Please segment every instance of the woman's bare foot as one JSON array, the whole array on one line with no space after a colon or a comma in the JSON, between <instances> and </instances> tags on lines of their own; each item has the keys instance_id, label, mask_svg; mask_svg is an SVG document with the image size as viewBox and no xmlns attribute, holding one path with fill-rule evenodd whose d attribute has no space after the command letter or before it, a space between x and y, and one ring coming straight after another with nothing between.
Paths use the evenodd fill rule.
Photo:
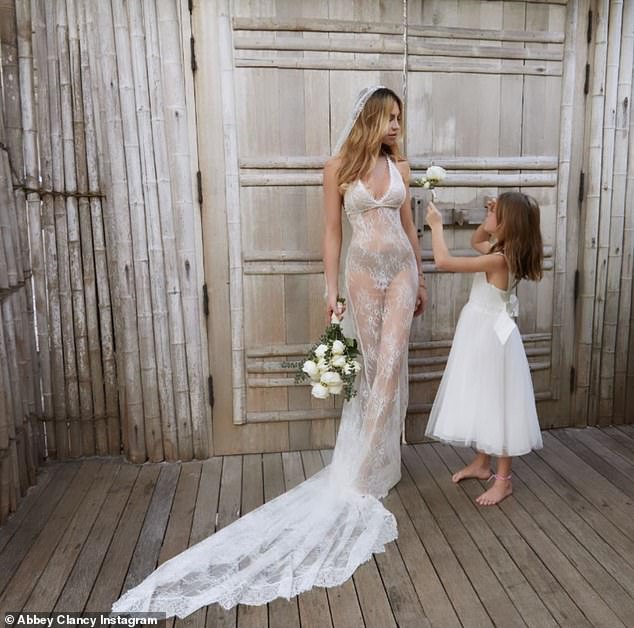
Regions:
<instances>
[{"instance_id":1,"label":"woman's bare foot","mask_svg":"<svg viewBox=\"0 0 634 628\"><path fill-rule=\"evenodd\" d=\"M459 471L452 475L452 480L455 484L464 479L473 478L484 480L488 479L494 474L488 464L482 465L477 459Z\"/></svg>"},{"instance_id":2,"label":"woman's bare foot","mask_svg":"<svg viewBox=\"0 0 634 628\"><path fill-rule=\"evenodd\" d=\"M478 505L485 506L489 506L497 504L507 497L512 494L512 486L510 478L508 479L500 478L496 477L493 486L486 491L475 500Z\"/></svg>"}]
</instances>

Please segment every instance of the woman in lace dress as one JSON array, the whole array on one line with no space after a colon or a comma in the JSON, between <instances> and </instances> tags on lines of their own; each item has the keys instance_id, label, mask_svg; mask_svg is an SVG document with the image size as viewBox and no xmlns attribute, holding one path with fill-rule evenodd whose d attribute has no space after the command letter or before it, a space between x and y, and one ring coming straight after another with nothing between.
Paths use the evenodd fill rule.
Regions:
<instances>
[{"instance_id":1,"label":"woman in lace dress","mask_svg":"<svg viewBox=\"0 0 634 628\"><path fill-rule=\"evenodd\" d=\"M399 145L402 103L393 91L384 87L373 87L361 93L348 132L344 134L336 155L327 162L324 171L324 193L325 223L323 250L327 290L327 316L341 312L337 303L343 209L351 225L353 233L345 261L345 291L349 307L347 331L358 339L364 366L360 377L358 398L344 408L346 430L358 432L349 436L362 445L349 465L351 474L357 472L360 490L382 497L400 478L400 442L398 438L404 421L408 397L407 354L412 315L417 316L423 311L427 297L423 275L420 269L421 260L417 231L413 221L408 184L410 176L409 164L400 156Z\"/></svg>"},{"instance_id":2,"label":"woman in lace dress","mask_svg":"<svg viewBox=\"0 0 634 628\"><path fill-rule=\"evenodd\" d=\"M400 478L400 436L407 403L407 345L413 315L422 312L425 304L424 282L418 283L420 258L407 189L409 169L397 149L402 111L400 100L391 90L378 86L361 92L335 152L339 155L327 163L324 176L326 227L324 255L328 288L329 314L336 307L337 279L341 242L342 205L354 229L348 253L345 283L349 308L343 324L358 337L364 365L358 380L358 395L344 405L332 464L305 481L166 562L113 604L113 612L155 611L183 617L208 604L218 603L227 609L237 604L262 605L278 597L289 598L315 586L337 586L349 578L357 567L397 537L396 519L379 501Z\"/></svg>"}]
</instances>

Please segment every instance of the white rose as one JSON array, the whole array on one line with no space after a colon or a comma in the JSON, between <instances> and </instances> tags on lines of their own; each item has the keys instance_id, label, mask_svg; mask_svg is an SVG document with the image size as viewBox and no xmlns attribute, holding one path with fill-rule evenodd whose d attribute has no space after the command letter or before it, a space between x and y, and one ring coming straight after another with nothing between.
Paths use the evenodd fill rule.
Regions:
<instances>
[{"instance_id":1,"label":"white rose","mask_svg":"<svg viewBox=\"0 0 634 628\"><path fill-rule=\"evenodd\" d=\"M314 379L319 377L319 370L316 363L313 360L309 360L303 363L302 371L310 377Z\"/></svg>"},{"instance_id":2,"label":"white rose","mask_svg":"<svg viewBox=\"0 0 634 628\"><path fill-rule=\"evenodd\" d=\"M446 177L447 173L445 169L439 166L430 166L426 172L426 178L431 181L437 184L443 181Z\"/></svg>"},{"instance_id":3,"label":"white rose","mask_svg":"<svg viewBox=\"0 0 634 628\"><path fill-rule=\"evenodd\" d=\"M349 375L351 372L352 374L353 369L352 365L350 363L346 362L347 363L343 366L343 370L344 374Z\"/></svg>"},{"instance_id":4,"label":"white rose","mask_svg":"<svg viewBox=\"0 0 634 628\"><path fill-rule=\"evenodd\" d=\"M317 358L323 358L325 355L328 349L327 345L323 344L320 344L315 350L315 354Z\"/></svg>"},{"instance_id":5,"label":"white rose","mask_svg":"<svg viewBox=\"0 0 634 628\"><path fill-rule=\"evenodd\" d=\"M318 399L326 399L330 394L328 387L320 383L316 383L312 385L311 395Z\"/></svg>"},{"instance_id":6,"label":"white rose","mask_svg":"<svg viewBox=\"0 0 634 628\"><path fill-rule=\"evenodd\" d=\"M321 375L321 384L329 387L332 386L336 386L341 385L342 381L339 373L333 372L326 372Z\"/></svg>"},{"instance_id":7,"label":"white rose","mask_svg":"<svg viewBox=\"0 0 634 628\"><path fill-rule=\"evenodd\" d=\"M326 372L329 369L328 364L324 358L321 358L317 363L316 365L319 372L322 373Z\"/></svg>"},{"instance_id":8,"label":"white rose","mask_svg":"<svg viewBox=\"0 0 634 628\"><path fill-rule=\"evenodd\" d=\"M336 357L332 359L331 364L336 368L344 368L346 364L346 360L345 356L341 355L337 355Z\"/></svg>"},{"instance_id":9,"label":"white rose","mask_svg":"<svg viewBox=\"0 0 634 628\"><path fill-rule=\"evenodd\" d=\"M358 361L354 360L353 363L354 372L357 373L361 370L361 365Z\"/></svg>"},{"instance_id":10,"label":"white rose","mask_svg":"<svg viewBox=\"0 0 634 628\"><path fill-rule=\"evenodd\" d=\"M341 393L343 389L343 383L340 383L342 384L329 386L327 387L330 394L335 395L336 395Z\"/></svg>"},{"instance_id":11,"label":"white rose","mask_svg":"<svg viewBox=\"0 0 634 628\"><path fill-rule=\"evenodd\" d=\"M429 181L425 181L423 184L423 186L425 189L429 189L430 187L430 183Z\"/></svg>"},{"instance_id":12,"label":"white rose","mask_svg":"<svg viewBox=\"0 0 634 628\"><path fill-rule=\"evenodd\" d=\"M332 346L331 350L334 355L340 355L344 353L345 351L345 347L344 343L339 340L335 340L332 345Z\"/></svg>"}]
</instances>

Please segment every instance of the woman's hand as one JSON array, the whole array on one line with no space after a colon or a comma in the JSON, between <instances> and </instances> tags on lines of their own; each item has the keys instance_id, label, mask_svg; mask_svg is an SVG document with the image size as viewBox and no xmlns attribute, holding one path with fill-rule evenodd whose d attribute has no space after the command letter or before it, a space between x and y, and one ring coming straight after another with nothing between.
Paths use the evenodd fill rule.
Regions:
<instances>
[{"instance_id":1,"label":"woman's hand","mask_svg":"<svg viewBox=\"0 0 634 628\"><path fill-rule=\"evenodd\" d=\"M419 285L417 295L414 314L414 317L420 316L424 311L426 307L428 299L427 291L426 287Z\"/></svg>"},{"instance_id":2,"label":"woman's hand","mask_svg":"<svg viewBox=\"0 0 634 628\"><path fill-rule=\"evenodd\" d=\"M346 308L345 303L338 301L336 296L329 296L327 300L326 325L330 324L334 312L340 321L343 320L343 315Z\"/></svg>"},{"instance_id":3,"label":"woman's hand","mask_svg":"<svg viewBox=\"0 0 634 628\"><path fill-rule=\"evenodd\" d=\"M436 227L442 226L443 222L442 219L442 215L436 207L433 202L429 202L427 206L426 222L432 229Z\"/></svg>"}]
</instances>

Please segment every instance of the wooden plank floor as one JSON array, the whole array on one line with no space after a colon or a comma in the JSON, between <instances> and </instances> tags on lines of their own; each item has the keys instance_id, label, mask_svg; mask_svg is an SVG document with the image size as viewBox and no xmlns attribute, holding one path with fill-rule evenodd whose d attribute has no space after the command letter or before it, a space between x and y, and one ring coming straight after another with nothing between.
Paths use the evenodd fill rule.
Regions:
<instances>
[{"instance_id":1,"label":"wooden plank floor","mask_svg":"<svg viewBox=\"0 0 634 628\"><path fill-rule=\"evenodd\" d=\"M473 479L455 487L449 476L469 459L470 452L436 444L403 447L403 479L385 500L399 524L399 539L356 571L352 579L338 588L313 590L289 601L279 599L265 607L242 607L227 612L215 604L173 624L209 628L348 628L518 626L541 628L554 626L619 628L634 624L634 426L554 430L544 434L545 449L514 461L514 495L495 508L478 508L473 501L484 486ZM331 451L232 456L185 463L132 465L117 459L92 459L46 465L17 511L0 530L0 618L7 611L106 611L121 592L138 583L160 563L312 475L330 461Z\"/></svg>"}]
</instances>

